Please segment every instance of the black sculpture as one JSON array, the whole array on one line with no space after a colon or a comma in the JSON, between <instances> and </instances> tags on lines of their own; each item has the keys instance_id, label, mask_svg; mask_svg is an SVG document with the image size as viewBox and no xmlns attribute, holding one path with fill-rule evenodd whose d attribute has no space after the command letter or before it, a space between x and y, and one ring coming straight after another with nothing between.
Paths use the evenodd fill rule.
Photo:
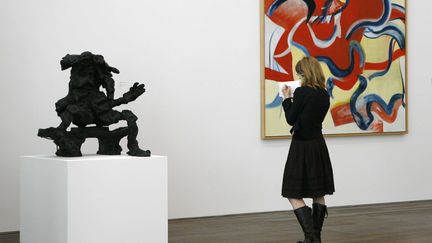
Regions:
<instances>
[{"instance_id":1,"label":"black sculpture","mask_svg":"<svg viewBox=\"0 0 432 243\"><path fill-rule=\"evenodd\" d=\"M127 136L128 154L132 156L150 156L150 151L140 149L136 138L138 133L137 118L131 111L127 110L120 111L113 110L113 107L128 103L136 99L145 92L144 85L136 83L120 98L114 100L114 80L111 73L119 73L119 69L109 66L101 55L95 55L90 52L84 52L80 55L66 55L60 62L62 71L72 67L69 85L69 90L67 96L56 102L56 112L63 122L56 128L52 127L44 129L39 129L38 136L53 140L57 147L56 155L67 157L82 156L80 149L86 138L93 137L98 139L99 143L99 149L97 154L112 155L120 154L122 149L119 144L121 138ZM123 127L110 131L108 126L118 122L124 119L127 123L127 127ZM78 127L67 130L71 123L75 124ZM101 85L106 90L106 94L100 90ZM92 124L96 125L88 127Z\"/></svg>"}]
</instances>

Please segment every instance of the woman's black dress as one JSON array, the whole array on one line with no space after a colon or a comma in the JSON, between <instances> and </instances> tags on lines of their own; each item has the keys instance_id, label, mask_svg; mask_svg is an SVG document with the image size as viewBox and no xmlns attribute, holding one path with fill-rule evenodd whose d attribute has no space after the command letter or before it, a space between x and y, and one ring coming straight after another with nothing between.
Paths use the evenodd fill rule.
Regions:
<instances>
[{"instance_id":1,"label":"woman's black dress","mask_svg":"<svg viewBox=\"0 0 432 243\"><path fill-rule=\"evenodd\" d=\"M330 105L330 98L326 90L319 88L315 89L307 86L296 88L293 98L284 99L283 106L287 123L294 127L290 131L293 135L284 172L282 190L282 196L288 198L314 198L323 196L327 194L331 194L335 191L332 167L331 162L325 141L322 134L322 123L326 115Z\"/></svg>"}]
</instances>

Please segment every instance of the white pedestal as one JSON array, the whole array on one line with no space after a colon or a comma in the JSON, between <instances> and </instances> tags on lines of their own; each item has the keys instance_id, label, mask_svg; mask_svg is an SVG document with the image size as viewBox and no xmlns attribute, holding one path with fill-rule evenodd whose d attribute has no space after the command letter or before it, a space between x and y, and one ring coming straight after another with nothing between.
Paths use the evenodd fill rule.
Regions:
<instances>
[{"instance_id":1,"label":"white pedestal","mask_svg":"<svg viewBox=\"0 0 432 243\"><path fill-rule=\"evenodd\" d=\"M20 216L21 224L20 231L21 243L160 243L168 242L167 187L167 157L161 156L144 157L87 155L83 157L68 158L52 156L27 156L21 157L21 195Z\"/></svg>"}]
</instances>

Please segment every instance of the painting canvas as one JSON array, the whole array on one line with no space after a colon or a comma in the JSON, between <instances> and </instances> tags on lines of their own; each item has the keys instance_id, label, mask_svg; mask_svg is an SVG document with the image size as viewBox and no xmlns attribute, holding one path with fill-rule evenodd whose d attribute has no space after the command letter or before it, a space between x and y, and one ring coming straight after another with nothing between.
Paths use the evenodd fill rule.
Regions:
<instances>
[{"instance_id":1,"label":"painting canvas","mask_svg":"<svg viewBox=\"0 0 432 243\"><path fill-rule=\"evenodd\" d=\"M261 0L261 61L262 71L261 84L262 138L279 138L289 136L290 127L286 122L281 104L283 100L280 90L283 85L299 83L294 70L296 62L305 56L312 56L318 59L325 73L327 90L330 95L331 106L323 124L323 133L329 135L364 135L403 134L407 133L406 44L406 18L405 14L406 2L401 0Z\"/></svg>"}]
</instances>

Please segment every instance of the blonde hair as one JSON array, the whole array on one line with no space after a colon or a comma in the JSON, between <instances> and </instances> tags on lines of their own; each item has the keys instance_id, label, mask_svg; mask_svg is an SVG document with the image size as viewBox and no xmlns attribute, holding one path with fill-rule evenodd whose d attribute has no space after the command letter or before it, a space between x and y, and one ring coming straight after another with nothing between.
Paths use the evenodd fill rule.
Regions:
<instances>
[{"instance_id":1,"label":"blonde hair","mask_svg":"<svg viewBox=\"0 0 432 243\"><path fill-rule=\"evenodd\" d=\"M305 57L298 61L295 67L295 71L300 75L303 76L302 85L303 86L308 86L316 89L317 88L321 88L326 89L325 81L325 77L321 66L316 58L312 57Z\"/></svg>"}]
</instances>

